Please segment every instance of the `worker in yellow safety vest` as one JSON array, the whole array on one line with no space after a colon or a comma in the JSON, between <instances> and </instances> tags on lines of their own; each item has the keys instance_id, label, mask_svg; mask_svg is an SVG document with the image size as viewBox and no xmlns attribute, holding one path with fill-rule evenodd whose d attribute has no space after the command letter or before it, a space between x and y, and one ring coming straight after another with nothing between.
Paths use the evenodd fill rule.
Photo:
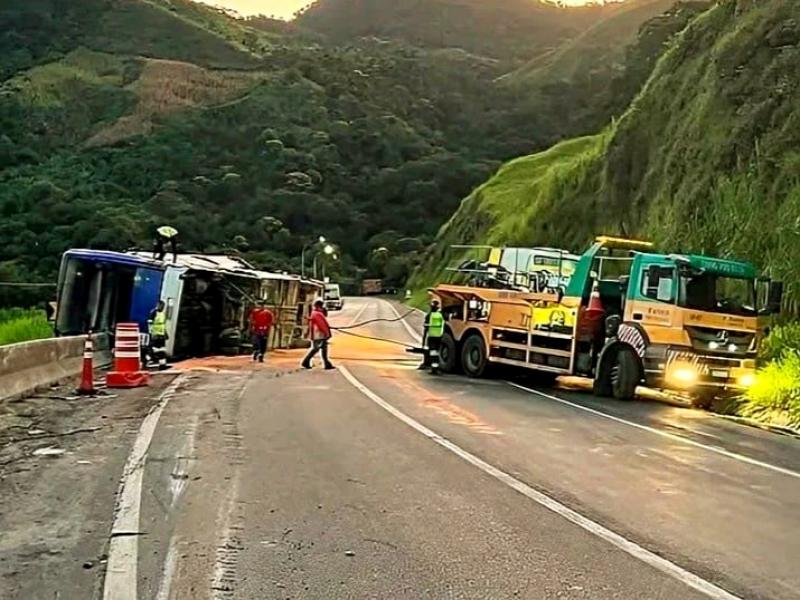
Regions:
<instances>
[{"instance_id":1,"label":"worker in yellow safety vest","mask_svg":"<svg viewBox=\"0 0 800 600\"><path fill-rule=\"evenodd\" d=\"M166 344L168 338L167 329L167 322L166 307L164 301L160 300L157 306L151 313L148 321L150 338L149 343L149 354L153 360L157 360L159 370L163 370L167 368Z\"/></svg>"},{"instance_id":2,"label":"worker in yellow safety vest","mask_svg":"<svg viewBox=\"0 0 800 600\"><path fill-rule=\"evenodd\" d=\"M440 368L439 359L439 353L441 345L441 339L445 331L445 319L443 314L441 313L438 301L434 300L431 304L430 311L426 317L426 335L428 354L428 358L430 365L430 370L432 374L437 374Z\"/></svg>"}]
</instances>

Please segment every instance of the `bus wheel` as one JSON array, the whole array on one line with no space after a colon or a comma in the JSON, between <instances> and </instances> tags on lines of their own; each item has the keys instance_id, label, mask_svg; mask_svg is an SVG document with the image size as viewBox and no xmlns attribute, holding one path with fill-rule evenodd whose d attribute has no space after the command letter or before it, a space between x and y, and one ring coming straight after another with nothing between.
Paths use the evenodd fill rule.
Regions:
<instances>
[{"instance_id":1,"label":"bus wheel","mask_svg":"<svg viewBox=\"0 0 800 600\"><path fill-rule=\"evenodd\" d=\"M484 341L481 335L477 334L471 334L465 341L462 347L461 359L462 367L466 375L473 378L480 378L484 373L488 364L486 349Z\"/></svg>"},{"instance_id":2,"label":"bus wheel","mask_svg":"<svg viewBox=\"0 0 800 600\"><path fill-rule=\"evenodd\" d=\"M455 340L450 332L445 332L441 339L439 351L439 358L440 370L445 373L453 373L457 371L458 367L458 361L457 348Z\"/></svg>"},{"instance_id":3,"label":"bus wheel","mask_svg":"<svg viewBox=\"0 0 800 600\"><path fill-rule=\"evenodd\" d=\"M632 350L627 348L621 348L617 353L612 364L610 374L611 385L614 398L621 400L631 400L635 398L635 391L641 379L639 362L638 358Z\"/></svg>"}]
</instances>

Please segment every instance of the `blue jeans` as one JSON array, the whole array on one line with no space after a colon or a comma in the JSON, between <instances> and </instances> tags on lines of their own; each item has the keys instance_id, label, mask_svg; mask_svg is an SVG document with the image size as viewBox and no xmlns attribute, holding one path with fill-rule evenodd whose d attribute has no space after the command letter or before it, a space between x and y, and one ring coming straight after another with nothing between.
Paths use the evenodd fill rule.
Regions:
<instances>
[{"instance_id":1,"label":"blue jeans","mask_svg":"<svg viewBox=\"0 0 800 600\"><path fill-rule=\"evenodd\" d=\"M332 367L328 355L328 339L320 339L313 341L311 350L307 354L302 363L305 368L310 368L311 364L311 361L318 352L321 352L323 361L325 367Z\"/></svg>"},{"instance_id":2,"label":"blue jeans","mask_svg":"<svg viewBox=\"0 0 800 600\"><path fill-rule=\"evenodd\" d=\"M262 333L255 333L252 337L253 354L254 360L260 360L262 363L267 350L267 335Z\"/></svg>"}]
</instances>

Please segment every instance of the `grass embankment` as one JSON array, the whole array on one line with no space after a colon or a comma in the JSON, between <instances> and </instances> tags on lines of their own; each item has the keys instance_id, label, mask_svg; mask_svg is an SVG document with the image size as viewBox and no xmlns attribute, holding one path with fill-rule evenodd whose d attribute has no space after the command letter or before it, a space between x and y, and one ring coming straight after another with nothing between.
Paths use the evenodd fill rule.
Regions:
<instances>
[{"instance_id":1,"label":"grass embankment","mask_svg":"<svg viewBox=\"0 0 800 600\"><path fill-rule=\"evenodd\" d=\"M736 406L736 410L739 415L755 419L767 423L800 429L800 323L794 322L775 328L762 346L761 357L765 362L765 366L760 370L756 383Z\"/></svg>"},{"instance_id":2,"label":"grass embankment","mask_svg":"<svg viewBox=\"0 0 800 600\"><path fill-rule=\"evenodd\" d=\"M10 344L32 340L52 337L53 329L47 320L44 312L30 309L0 309L0 346Z\"/></svg>"}]
</instances>

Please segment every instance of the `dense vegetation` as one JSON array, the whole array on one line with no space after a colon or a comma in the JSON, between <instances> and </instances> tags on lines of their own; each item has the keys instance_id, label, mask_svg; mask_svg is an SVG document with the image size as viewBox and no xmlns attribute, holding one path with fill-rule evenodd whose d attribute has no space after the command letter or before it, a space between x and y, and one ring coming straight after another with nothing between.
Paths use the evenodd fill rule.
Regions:
<instances>
[{"instance_id":1,"label":"dense vegetation","mask_svg":"<svg viewBox=\"0 0 800 600\"><path fill-rule=\"evenodd\" d=\"M800 163L797 159L800 111L796 92L800 83L800 7L787 0L772 0L758 3L724 0L693 20L661 59L643 91L620 119L595 136L566 142L543 153L513 161L463 202L459 211L443 228L415 281L422 285L441 265L451 241L493 240L508 243L550 243L581 250L597 232L648 237L667 247L749 259L787 283L787 308L796 311L800 297L798 271L800 246L796 226L800 188Z\"/></svg>"},{"instance_id":2,"label":"dense vegetation","mask_svg":"<svg viewBox=\"0 0 800 600\"><path fill-rule=\"evenodd\" d=\"M538 125L537 116L547 115L566 135L594 132L608 124L609 116L622 114L651 74L656 62L673 36L685 28L690 20L710 6L710 1L641 0L620 6L608 16L554 51L538 56L513 72L501 78L500 84L513 94L516 110Z\"/></svg>"},{"instance_id":3,"label":"dense vegetation","mask_svg":"<svg viewBox=\"0 0 800 600\"><path fill-rule=\"evenodd\" d=\"M387 3L401 14L390 31L370 20L369 10L350 20L346 7L335 0L318 3L295 24L285 26L266 18L241 20L187 0L77 0L66 5L56 0L11 0L0 11L0 281L53 281L61 252L71 246L120 249L149 246L154 225L168 222L180 229L184 250L241 252L263 267L298 270L301 247L322 233L340 246L342 261L332 269L386 276L398 285L464 195L489 176L504 159L546 146L576 131L555 113L518 110L515 93L493 82L525 60L567 41L616 8L563 9L524 0L488 12L480 2L466 2L461 13L449 2ZM448 19L441 38L408 36L431 25L427 10L442 10ZM0 303L21 302L21 293L1 291ZM480 29L505 32L501 35L477 35ZM598 120L612 115L598 106ZM337 31L344 21L356 29ZM31 293L27 300L42 300L42 294Z\"/></svg>"},{"instance_id":4,"label":"dense vegetation","mask_svg":"<svg viewBox=\"0 0 800 600\"><path fill-rule=\"evenodd\" d=\"M11 344L24 341L47 338L53 336L53 330L43 311L16 309L0 309L0 345Z\"/></svg>"},{"instance_id":5,"label":"dense vegetation","mask_svg":"<svg viewBox=\"0 0 800 600\"><path fill-rule=\"evenodd\" d=\"M616 11L616 6L599 3L578 8L565 9L548 2L537 0L506 0L502 2L487 2L483 0L317 0L298 17L297 25L322 33L339 42L370 36L404 41L413 45L428 48L461 48L473 54L513 63L526 61L546 51L553 50L585 30L600 19Z\"/></svg>"}]
</instances>

